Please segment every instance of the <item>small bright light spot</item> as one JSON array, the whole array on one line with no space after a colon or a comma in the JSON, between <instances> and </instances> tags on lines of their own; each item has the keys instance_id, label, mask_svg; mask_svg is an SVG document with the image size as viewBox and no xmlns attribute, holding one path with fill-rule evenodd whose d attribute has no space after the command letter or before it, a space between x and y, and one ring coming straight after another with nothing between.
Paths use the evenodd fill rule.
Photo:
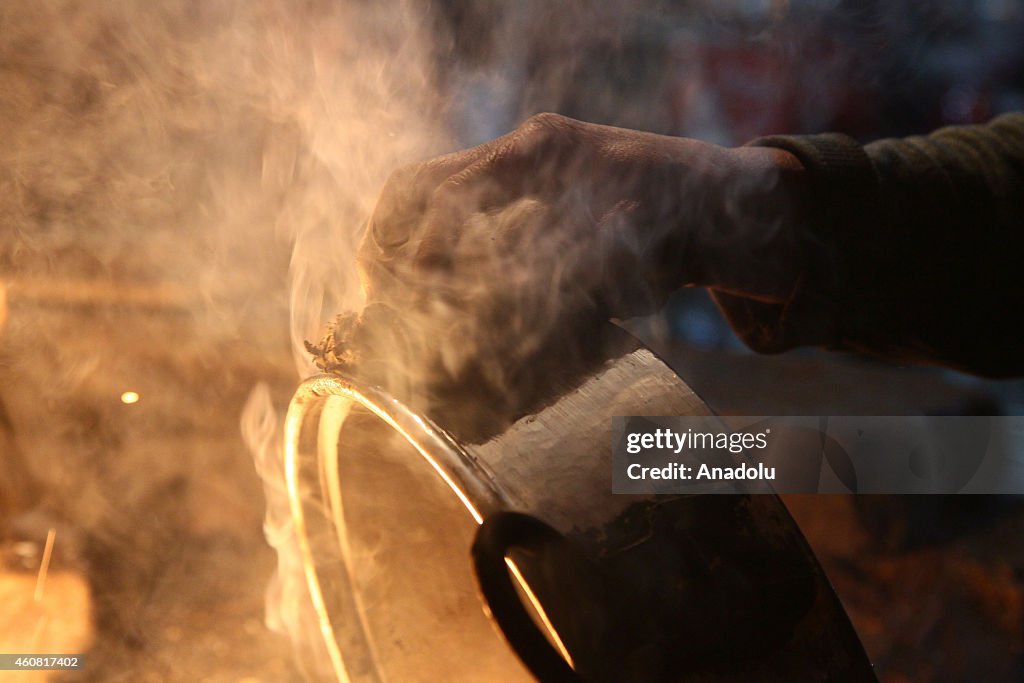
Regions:
<instances>
[{"instance_id":1,"label":"small bright light spot","mask_svg":"<svg viewBox=\"0 0 1024 683\"><path fill-rule=\"evenodd\" d=\"M139 393L132 391L128 391L121 394L120 400L125 404L133 404L138 402L140 398Z\"/></svg>"}]
</instances>

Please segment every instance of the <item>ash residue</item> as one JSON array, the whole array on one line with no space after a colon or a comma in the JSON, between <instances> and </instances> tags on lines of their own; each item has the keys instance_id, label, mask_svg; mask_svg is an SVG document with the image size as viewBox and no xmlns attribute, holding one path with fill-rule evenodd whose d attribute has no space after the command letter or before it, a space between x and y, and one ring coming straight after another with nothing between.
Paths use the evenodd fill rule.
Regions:
<instances>
[{"instance_id":1,"label":"ash residue","mask_svg":"<svg viewBox=\"0 0 1024 683\"><path fill-rule=\"evenodd\" d=\"M357 355L353 347L352 333L358 319L357 315L353 313L344 313L338 315L332 322L327 325L324 336L319 343L314 344L307 340L303 341L305 348L313 357L313 361L318 368L327 373L343 373L347 370L351 371L355 366L357 361Z\"/></svg>"}]
</instances>

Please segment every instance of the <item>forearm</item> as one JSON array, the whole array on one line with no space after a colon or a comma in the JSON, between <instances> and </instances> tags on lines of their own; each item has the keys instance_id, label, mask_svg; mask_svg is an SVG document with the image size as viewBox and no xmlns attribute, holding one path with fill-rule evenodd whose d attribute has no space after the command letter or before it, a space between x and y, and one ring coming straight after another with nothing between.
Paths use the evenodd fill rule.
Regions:
<instances>
[{"instance_id":1,"label":"forearm","mask_svg":"<svg viewBox=\"0 0 1024 683\"><path fill-rule=\"evenodd\" d=\"M761 351L779 351L806 343L879 354L898 360L937 363L985 374L1021 374L1024 370L1020 341L1024 332L1020 316L1024 297L1024 115L1012 115L983 126L944 129L929 136L876 142L862 148L849 138L834 135L763 138L751 144L785 149L794 154L805 167L811 196L800 238L808 259L793 297L780 304L767 304L720 292L715 296L743 339Z\"/></svg>"}]
</instances>

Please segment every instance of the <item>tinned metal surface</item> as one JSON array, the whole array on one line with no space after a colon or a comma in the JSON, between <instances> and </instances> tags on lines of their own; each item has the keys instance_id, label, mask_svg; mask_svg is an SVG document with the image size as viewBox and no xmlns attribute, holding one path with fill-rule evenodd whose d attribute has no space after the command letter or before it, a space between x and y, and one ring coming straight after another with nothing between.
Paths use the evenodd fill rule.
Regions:
<instances>
[{"instance_id":1,"label":"tinned metal surface","mask_svg":"<svg viewBox=\"0 0 1024 683\"><path fill-rule=\"evenodd\" d=\"M514 510L541 520L564 538L565 548L549 544L510 552L571 655L577 675L586 680L684 681L763 680L875 680L863 650L825 576L781 502L773 495L749 495L738 487L732 496L627 496L611 494L611 417L617 415L711 415L709 409L675 373L645 348L613 360L576 388L483 444L461 445L441 427L409 410L380 389L340 376L318 376L303 383L289 409L286 427L286 468L293 515L300 530L307 582L339 680L381 680L382 656L360 600L359 565L348 545L338 446L351 405L359 406L402 437L450 489L477 524L498 512ZM504 633L514 649L520 647L517 633ZM439 544L447 530L436 529Z\"/></svg>"}]
</instances>

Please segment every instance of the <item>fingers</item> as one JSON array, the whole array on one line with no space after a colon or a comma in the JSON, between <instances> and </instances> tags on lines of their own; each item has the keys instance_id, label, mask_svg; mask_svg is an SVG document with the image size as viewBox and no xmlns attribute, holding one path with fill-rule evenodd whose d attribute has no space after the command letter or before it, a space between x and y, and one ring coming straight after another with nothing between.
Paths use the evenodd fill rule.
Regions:
<instances>
[{"instance_id":1,"label":"fingers","mask_svg":"<svg viewBox=\"0 0 1024 683\"><path fill-rule=\"evenodd\" d=\"M579 124L563 117L552 115L537 115L515 130L494 140L470 149L442 156L421 164L406 167L393 172L386 182L371 220L369 233L379 248L386 254L404 245L416 234L418 225L429 205L438 198L438 190L443 187L466 187L471 185L470 180L481 181L493 176L497 182L491 187L482 187L477 189L491 190L508 186L512 192L529 167L536 164L536 157L545 151L543 145L538 144L551 137L565 137L564 133ZM490 201L499 201L496 192ZM481 194L480 199L486 199L488 195ZM439 198L449 196L442 192Z\"/></svg>"},{"instance_id":2,"label":"fingers","mask_svg":"<svg viewBox=\"0 0 1024 683\"><path fill-rule=\"evenodd\" d=\"M413 261L414 268L424 270L445 270L451 266L453 256L467 223L472 216L496 209L502 205L504 193L499 180L491 174L491 161L486 157L447 179L433 192L420 226L419 240L415 249Z\"/></svg>"},{"instance_id":3,"label":"fingers","mask_svg":"<svg viewBox=\"0 0 1024 683\"><path fill-rule=\"evenodd\" d=\"M397 171L389 178L371 220L359 257L366 287L382 293L397 283L399 290L431 272L443 277L457 262L463 272L475 262L483 264L485 255L493 258L487 270L492 274L502 255L514 249L527 251L536 246L526 244L548 228L546 249L570 232L564 224L582 219L592 225L594 209L600 210L602 198L593 192L606 170L600 162L602 146L601 128L546 113L533 117L509 134L481 146ZM460 249L460 242L470 239L467 249ZM546 221L536 217L543 206ZM528 205L530 216L520 215Z\"/></svg>"},{"instance_id":4,"label":"fingers","mask_svg":"<svg viewBox=\"0 0 1024 683\"><path fill-rule=\"evenodd\" d=\"M583 124L557 115L544 114L533 117L513 132L495 141L471 164L446 179L431 195L420 229L420 241L415 250L414 266L423 269L449 269L458 243L463 237L465 224L474 215L496 215L523 199L544 198L556 209L569 188L590 185L593 164L589 163L594 148L579 143L583 133Z\"/></svg>"},{"instance_id":5,"label":"fingers","mask_svg":"<svg viewBox=\"0 0 1024 683\"><path fill-rule=\"evenodd\" d=\"M404 283L409 274L406 254L414 254L424 216L438 187L488 152L497 140L478 147L442 156L423 163L400 168L392 173L386 182L366 229L357 253L357 266L364 291L370 299L383 299L406 290Z\"/></svg>"},{"instance_id":6,"label":"fingers","mask_svg":"<svg viewBox=\"0 0 1024 683\"><path fill-rule=\"evenodd\" d=\"M385 255L402 246L411 238L436 188L447 179L471 164L483 151L475 148L439 157L425 163L401 168L391 174L385 184L370 221L368 235Z\"/></svg>"}]
</instances>

